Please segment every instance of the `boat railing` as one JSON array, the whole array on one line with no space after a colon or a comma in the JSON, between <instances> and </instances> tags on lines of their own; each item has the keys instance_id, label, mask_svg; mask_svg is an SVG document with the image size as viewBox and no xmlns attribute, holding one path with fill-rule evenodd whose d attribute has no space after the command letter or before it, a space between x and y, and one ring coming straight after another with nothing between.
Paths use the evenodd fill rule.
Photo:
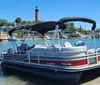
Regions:
<instances>
[{"instance_id":1,"label":"boat railing","mask_svg":"<svg viewBox=\"0 0 100 85\"><path fill-rule=\"evenodd\" d=\"M87 51L87 59L88 65L96 63L98 63L99 58L97 57L100 57L100 48L95 49L97 50L94 49L90 50Z\"/></svg>"},{"instance_id":2,"label":"boat railing","mask_svg":"<svg viewBox=\"0 0 100 85\"><path fill-rule=\"evenodd\" d=\"M96 52L100 52L100 48L97 48Z\"/></svg>"},{"instance_id":3,"label":"boat railing","mask_svg":"<svg viewBox=\"0 0 100 85\"><path fill-rule=\"evenodd\" d=\"M29 51L23 51L13 50L12 49L11 54L27 54L27 52L33 53L37 53L37 56L39 52L39 54L44 53L46 54L46 53L45 51L40 52L38 51L33 51L27 50ZM100 53L100 48L97 48L95 51L94 49L90 51L91 50L87 50L87 52L86 52L88 56L97 55L99 55ZM59 52L61 51L57 52L51 51L47 51L47 53L53 54L51 55L58 54L63 54L67 52L68 53L72 53L72 51L68 51L62 52L63 51ZM7 52L7 50L5 50L0 54L6 54ZM76 52L74 53L79 52L81 51L79 51L73 51L73 53Z\"/></svg>"},{"instance_id":4,"label":"boat railing","mask_svg":"<svg viewBox=\"0 0 100 85\"><path fill-rule=\"evenodd\" d=\"M86 56L88 64L89 65L93 63L98 63L98 58L100 55L100 48L98 48L98 49L91 53L89 52L91 51L87 51L87 55L86 53L87 57ZM33 53L35 53L37 56L38 60L38 64L40 64L40 60L41 54L42 53L44 52L31 52ZM27 51L28 56L28 60L30 64L31 55L31 53L30 51ZM57 52L53 52L51 53L52 57L56 55L54 54L59 52Z\"/></svg>"},{"instance_id":5,"label":"boat railing","mask_svg":"<svg viewBox=\"0 0 100 85\"><path fill-rule=\"evenodd\" d=\"M30 64L31 56L31 52L29 51L27 51L26 55L27 53L28 57L27 55L28 61ZM40 62L40 52L37 52L38 58L38 65Z\"/></svg>"},{"instance_id":6,"label":"boat railing","mask_svg":"<svg viewBox=\"0 0 100 85\"><path fill-rule=\"evenodd\" d=\"M28 57L27 55L28 59L29 64L30 62L30 53L31 52L27 51Z\"/></svg>"},{"instance_id":7,"label":"boat railing","mask_svg":"<svg viewBox=\"0 0 100 85\"><path fill-rule=\"evenodd\" d=\"M4 58L5 51L4 51L2 53L1 51L0 57L1 62Z\"/></svg>"},{"instance_id":8,"label":"boat railing","mask_svg":"<svg viewBox=\"0 0 100 85\"><path fill-rule=\"evenodd\" d=\"M100 55L100 48L95 49L97 50L92 49L94 50L88 50L87 53L87 57L97 56Z\"/></svg>"},{"instance_id":9,"label":"boat railing","mask_svg":"<svg viewBox=\"0 0 100 85\"><path fill-rule=\"evenodd\" d=\"M13 50L16 51L12 54L21 55L26 55L28 59L29 64L31 61L30 61L32 57L33 56L37 56L38 62L39 64L40 62L41 55L42 56L48 56L48 57L51 56L49 57L61 56L66 57L66 52L47 52L47 53L44 51L41 52L37 51L29 51L31 50L25 51L21 51L19 52L16 50L17 51ZM95 49L97 50L90 50L92 51L89 50L87 51L85 56L87 56L86 59L87 57L87 61L89 65L92 63L98 63L98 59L100 56L100 48ZM3 58L5 53L2 53L1 56L2 60ZM65 54L64 55L64 53L65 53ZM50 54L51 55L49 55L49 54ZM75 59L75 56L74 57Z\"/></svg>"},{"instance_id":10,"label":"boat railing","mask_svg":"<svg viewBox=\"0 0 100 85\"><path fill-rule=\"evenodd\" d=\"M29 55L27 54L40 56L42 55L46 55L51 54L49 55L53 57L54 56L55 58L55 55L60 54L58 55L62 54L60 55L64 56L69 53L72 53L72 52L69 51L65 52L67 51L63 52L53 52L49 51L51 52L47 51L48 52L43 51L39 52L40 51L17 51L17 50L13 53L16 54L25 54ZM100 55L100 48L99 48L96 50L91 51L93 50L89 51L91 50L87 50L87 51L86 53L87 57L91 57L95 56ZM77 52L81 52L79 51L73 51L73 53L75 52L76 53ZM85 52L84 51L84 53L85 53Z\"/></svg>"}]
</instances>

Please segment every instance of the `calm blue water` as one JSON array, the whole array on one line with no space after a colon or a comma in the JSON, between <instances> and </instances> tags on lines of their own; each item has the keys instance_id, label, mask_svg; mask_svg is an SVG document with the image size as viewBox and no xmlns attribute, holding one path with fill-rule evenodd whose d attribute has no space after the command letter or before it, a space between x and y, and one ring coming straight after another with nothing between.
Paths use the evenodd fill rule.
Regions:
<instances>
[{"instance_id":1,"label":"calm blue water","mask_svg":"<svg viewBox=\"0 0 100 85\"><path fill-rule=\"evenodd\" d=\"M88 48L93 48L94 47L94 43L93 39L65 39L61 41L63 42L67 41L70 42L74 47L75 43L76 42L80 40L84 41ZM13 48L12 42L11 41L9 42L0 42L0 52L4 51L2 50L7 50L9 48ZM44 40L37 40L33 41L35 40L32 40L24 42L26 43L30 46L34 44L43 44L44 45L45 44ZM100 39L96 39L96 48L100 48ZM15 42L18 44L19 44L23 43L20 41Z\"/></svg>"}]
</instances>

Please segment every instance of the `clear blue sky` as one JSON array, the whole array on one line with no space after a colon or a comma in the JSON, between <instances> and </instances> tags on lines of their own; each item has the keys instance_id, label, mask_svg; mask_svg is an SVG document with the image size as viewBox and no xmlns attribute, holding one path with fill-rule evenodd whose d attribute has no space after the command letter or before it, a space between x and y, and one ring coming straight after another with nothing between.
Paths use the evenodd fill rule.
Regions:
<instances>
[{"instance_id":1,"label":"clear blue sky","mask_svg":"<svg viewBox=\"0 0 100 85\"><path fill-rule=\"evenodd\" d=\"M35 16L34 17L35 12L34 9L35 11L35 6L38 6L39 10L39 16L40 20L46 21L51 20L58 20L63 17L67 17L76 16L85 17L94 19L97 23L97 27L100 27L100 0L0 0L0 18L3 18L8 20L9 21L14 21L16 17L21 17L23 21L24 20L34 20Z\"/></svg>"}]
</instances>

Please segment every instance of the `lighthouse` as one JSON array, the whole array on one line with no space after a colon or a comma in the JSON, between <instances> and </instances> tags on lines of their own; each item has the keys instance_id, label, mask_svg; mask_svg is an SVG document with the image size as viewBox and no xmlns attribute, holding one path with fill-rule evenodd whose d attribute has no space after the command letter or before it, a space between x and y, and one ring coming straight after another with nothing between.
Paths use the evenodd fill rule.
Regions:
<instances>
[{"instance_id":1,"label":"lighthouse","mask_svg":"<svg viewBox=\"0 0 100 85\"><path fill-rule=\"evenodd\" d=\"M37 24L39 20L39 14L38 13L39 11L37 6L36 5L35 14L35 20Z\"/></svg>"}]
</instances>

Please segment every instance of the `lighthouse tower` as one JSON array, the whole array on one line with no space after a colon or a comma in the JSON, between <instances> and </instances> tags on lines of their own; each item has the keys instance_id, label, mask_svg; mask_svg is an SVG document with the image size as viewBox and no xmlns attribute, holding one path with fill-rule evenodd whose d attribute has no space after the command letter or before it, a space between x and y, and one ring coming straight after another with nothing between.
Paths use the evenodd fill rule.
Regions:
<instances>
[{"instance_id":1,"label":"lighthouse tower","mask_svg":"<svg viewBox=\"0 0 100 85\"><path fill-rule=\"evenodd\" d=\"M36 5L35 14L35 20L37 24L39 20L39 14L38 13L39 11L37 6Z\"/></svg>"}]
</instances>

